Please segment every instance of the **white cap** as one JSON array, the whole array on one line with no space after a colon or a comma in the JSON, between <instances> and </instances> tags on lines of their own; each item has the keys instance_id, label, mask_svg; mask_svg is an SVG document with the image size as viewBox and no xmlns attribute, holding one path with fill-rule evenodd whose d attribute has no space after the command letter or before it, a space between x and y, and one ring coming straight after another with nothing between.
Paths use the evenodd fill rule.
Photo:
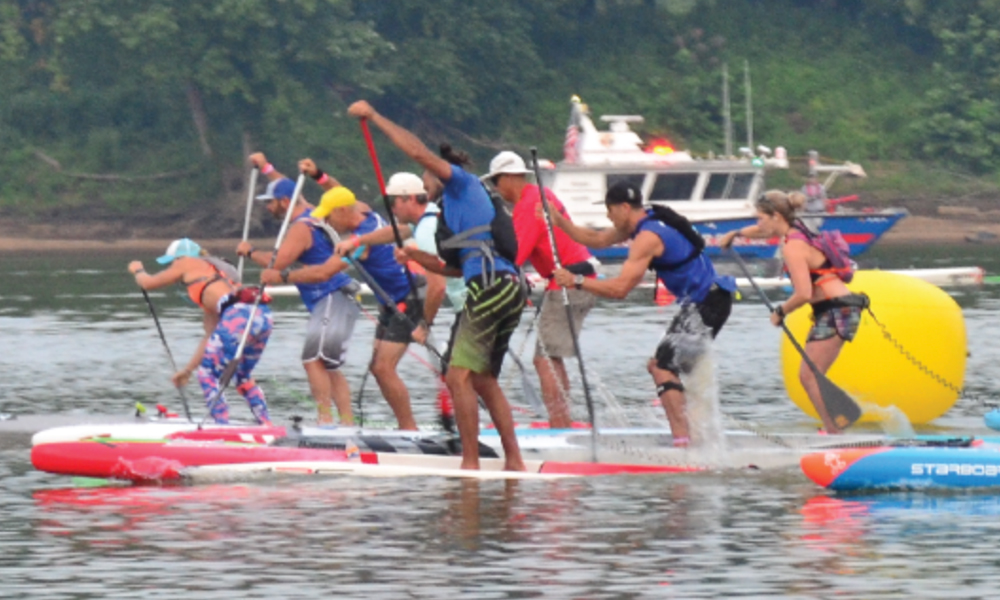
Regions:
<instances>
[{"instance_id":1,"label":"white cap","mask_svg":"<svg viewBox=\"0 0 1000 600\"><path fill-rule=\"evenodd\" d=\"M390 196L426 195L427 193L422 180L418 175L408 172L400 172L392 175L389 180L386 187L386 194Z\"/></svg>"},{"instance_id":2,"label":"white cap","mask_svg":"<svg viewBox=\"0 0 1000 600\"><path fill-rule=\"evenodd\" d=\"M489 179L501 174L524 175L530 173L523 159L517 153L510 151L502 151L490 161L489 173L481 177L482 180Z\"/></svg>"}]
</instances>

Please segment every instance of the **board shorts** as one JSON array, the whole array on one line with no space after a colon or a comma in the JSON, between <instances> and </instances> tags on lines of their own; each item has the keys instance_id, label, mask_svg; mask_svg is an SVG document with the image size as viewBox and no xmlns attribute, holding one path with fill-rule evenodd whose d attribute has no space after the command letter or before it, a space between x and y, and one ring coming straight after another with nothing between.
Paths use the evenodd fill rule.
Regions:
<instances>
[{"instance_id":1,"label":"board shorts","mask_svg":"<svg viewBox=\"0 0 1000 600\"><path fill-rule=\"evenodd\" d=\"M210 415L217 424L227 424L229 420L229 406L224 394L220 392L220 381L223 371L236 354L252 308L251 304L238 302L223 308L218 324L210 336L197 372L198 381L202 389ZM252 372L261 357L273 327L272 313L268 306L262 304L257 307L241 358L234 374L237 390L247 401L253 414L259 423L270 422L265 396L260 388L252 378Z\"/></svg>"},{"instance_id":2,"label":"board shorts","mask_svg":"<svg viewBox=\"0 0 1000 600\"><path fill-rule=\"evenodd\" d=\"M673 319L655 351L656 367L677 374L690 372L707 347L706 340L715 338L730 316L733 302L733 294L713 284L705 299L701 303L689 302L682 303L679 313Z\"/></svg>"},{"instance_id":3,"label":"board shorts","mask_svg":"<svg viewBox=\"0 0 1000 600\"><path fill-rule=\"evenodd\" d=\"M301 356L302 362L306 363L318 360L322 361L326 370L332 371L341 367L345 362L348 344L361 310L349 289L341 289L330 293L314 305L306 328L306 337Z\"/></svg>"},{"instance_id":4,"label":"board shorts","mask_svg":"<svg viewBox=\"0 0 1000 600\"><path fill-rule=\"evenodd\" d=\"M499 376L511 336L519 324L526 299L525 291L517 275L507 272L497 272L491 285L487 286L480 275L467 282L468 293L464 307L457 320L450 346L449 367L464 368L478 374L490 373L495 377Z\"/></svg>"},{"instance_id":5,"label":"board shorts","mask_svg":"<svg viewBox=\"0 0 1000 600\"><path fill-rule=\"evenodd\" d=\"M869 305L869 300L867 296L862 294L851 294L844 296L822 301L812 304L814 324L807 337L807 342L825 340L838 336L846 342L853 341L860 326L862 313Z\"/></svg>"},{"instance_id":6,"label":"board shorts","mask_svg":"<svg viewBox=\"0 0 1000 600\"><path fill-rule=\"evenodd\" d=\"M567 321L567 312L564 304L561 290L549 290L544 293L538 324L538 336L535 348L535 355L562 358L575 356L574 342ZM573 319L573 331L579 336L584 320L596 303L596 298L592 293L574 289L566 289Z\"/></svg>"}]
</instances>

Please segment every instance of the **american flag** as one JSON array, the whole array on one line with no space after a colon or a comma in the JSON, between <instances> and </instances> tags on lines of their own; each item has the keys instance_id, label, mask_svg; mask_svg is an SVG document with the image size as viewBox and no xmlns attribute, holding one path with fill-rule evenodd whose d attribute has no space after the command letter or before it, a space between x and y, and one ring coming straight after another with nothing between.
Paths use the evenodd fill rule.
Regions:
<instances>
[{"instance_id":1,"label":"american flag","mask_svg":"<svg viewBox=\"0 0 1000 600\"><path fill-rule=\"evenodd\" d=\"M571 113L568 126L567 126L564 144L564 161L568 163L576 163L579 157L578 149L579 137L579 116L581 108L580 100L577 96L573 96L571 100Z\"/></svg>"}]
</instances>

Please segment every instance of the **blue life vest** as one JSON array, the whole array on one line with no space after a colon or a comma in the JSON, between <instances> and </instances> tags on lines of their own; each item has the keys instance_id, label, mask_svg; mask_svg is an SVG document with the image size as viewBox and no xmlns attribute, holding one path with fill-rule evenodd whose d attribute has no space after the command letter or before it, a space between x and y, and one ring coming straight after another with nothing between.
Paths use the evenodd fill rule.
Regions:
<instances>
[{"instance_id":1,"label":"blue life vest","mask_svg":"<svg viewBox=\"0 0 1000 600\"><path fill-rule=\"evenodd\" d=\"M309 225L312 236L312 245L298 257L297 261L304 265L315 265L325 263L333 254L333 244L318 222L306 212L293 220L293 224L301 221ZM316 304L329 294L340 289L353 281L346 273L340 272L324 282L316 283L295 283L304 304L310 312Z\"/></svg>"},{"instance_id":2,"label":"blue life vest","mask_svg":"<svg viewBox=\"0 0 1000 600\"><path fill-rule=\"evenodd\" d=\"M633 240L641 231L649 231L659 237L664 247L664 252L650 261L649 268L655 271L658 279L663 282L665 287L682 302L690 301L697 303L703 302L714 284L727 291L732 292L736 289L735 278L728 276L718 276L710 260L683 235L674 228L657 219L650 210L631 236Z\"/></svg>"},{"instance_id":3,"label":"blue life vest","mask_svg":"<svg viewBox=\"0 0 1000 600\"><path fill-rule=\"evenodd\" d=\"M409 280L405 268L394 259L394 244L381 244L368 247L367 258L357 260L361 265L387 294L397 303L405 300L410 291ZM374 212L366 212L365 218L355 231L355 235L362 235L388 225L381 216ZM376 298L379 303L383 303L383 299L376 293Z\"/></svg>"}]
</instances>

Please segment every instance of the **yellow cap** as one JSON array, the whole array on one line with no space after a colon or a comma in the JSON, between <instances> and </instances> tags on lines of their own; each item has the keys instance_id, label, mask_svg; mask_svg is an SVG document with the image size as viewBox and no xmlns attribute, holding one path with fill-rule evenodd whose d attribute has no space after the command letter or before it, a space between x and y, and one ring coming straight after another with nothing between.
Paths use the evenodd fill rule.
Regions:
<instances>
[{"instance_id":1,"label":"yellow cap","mask_svg":"<svg viewBox=\"0 0 1000 600\"><path fill-rule=\"evenodd\" d=\"M325 192L322 197L320 203L311 213L313 217L322 219L327 217L335 208L350 206L356 204L356 197L349 189L343 186L337 186Z\"/></svg>"}]
</instances>

